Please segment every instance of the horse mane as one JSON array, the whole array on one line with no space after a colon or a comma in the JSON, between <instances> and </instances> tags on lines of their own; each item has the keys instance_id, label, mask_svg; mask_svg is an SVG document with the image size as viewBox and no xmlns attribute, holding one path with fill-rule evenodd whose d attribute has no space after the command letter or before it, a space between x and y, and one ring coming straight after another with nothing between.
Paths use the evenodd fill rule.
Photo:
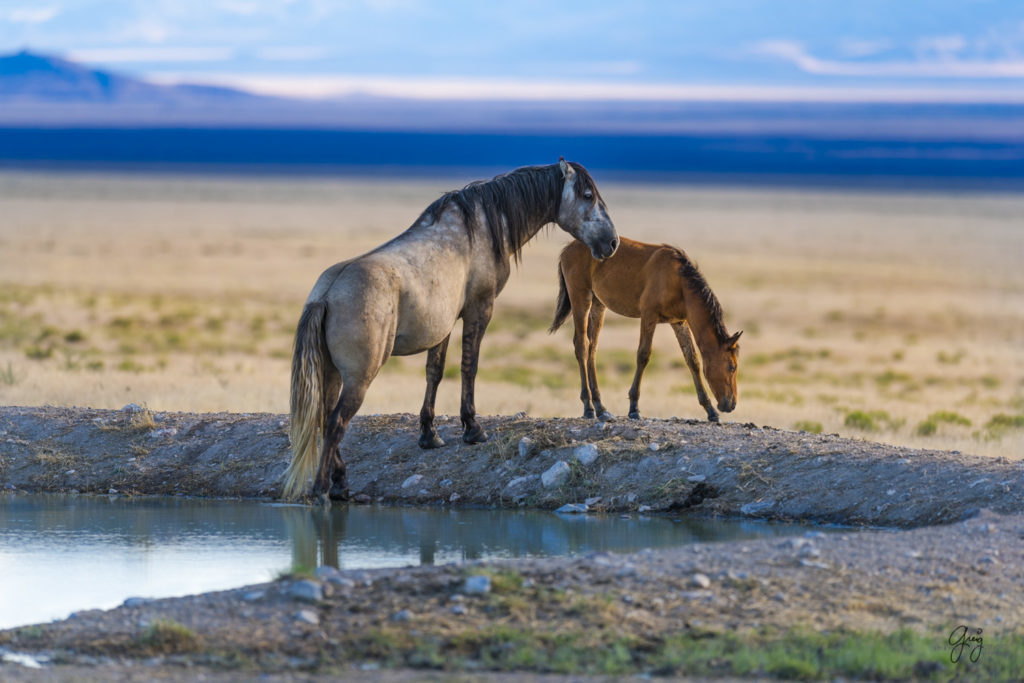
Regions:
<instances>
[{"instance_id":1,"label":"horse mane","mask_svg":"<svg viewBox=\"0 0 1024 683\"><path fill-rule=\"evenodd\" d=\"M730 336L726 329L723 319L723 313L720 303L697 266L682 250L668 245L663 245L672 251L678 263L680 273L684 280L695 293L706 308L712 328L719 342L723 343L728 340Z\"/></svg>"},{"instance_id":2,"label":"horse mane","mask_svg":"<svg viewBox=\"0 0 1024 683\"><path fill-rule=\"evenodd\" d=\"M557 163L553 165L522 167L485 181L475 181L458 190L447 192L431 204L422 214L436 222L446 209L454 205L461 214L471 243L479 230L489 236L496 262L512 258L519 263L522 248L533 234L530 230L532 225L553 223L557 220L564 178ZM569 162L576 172L575 193L580 198L588 189L600 198L593 180L584 167L574 162ZM478 220L477 207L482 210L483 221Z\"/></svg>"}]
</instances>

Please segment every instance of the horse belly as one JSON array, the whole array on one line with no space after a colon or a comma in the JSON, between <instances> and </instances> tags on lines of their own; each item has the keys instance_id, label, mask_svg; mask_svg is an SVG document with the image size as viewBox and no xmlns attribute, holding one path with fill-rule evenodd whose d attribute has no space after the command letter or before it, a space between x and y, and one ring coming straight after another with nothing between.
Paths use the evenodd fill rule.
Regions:
<instances>
[{"instance_id":1,"label":"horse belly","mask_svg":"<svg viewBox=\"0 0 1024 683\"><path fill-rule=\"evenodd\" d=\"M440 292L433 292L430 296L402 296L392 355L410 355L425 351L439 344L451 333L461 309L461 301L452 296L446 296Z\"/></svg>"}]
</instances>

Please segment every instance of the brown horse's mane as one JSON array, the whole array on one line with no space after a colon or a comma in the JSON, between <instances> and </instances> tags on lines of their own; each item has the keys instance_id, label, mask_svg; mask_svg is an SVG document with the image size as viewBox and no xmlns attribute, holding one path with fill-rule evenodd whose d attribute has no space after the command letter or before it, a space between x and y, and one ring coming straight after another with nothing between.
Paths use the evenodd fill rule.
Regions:
<instances>
[{"instance_id":1,"label":"brown horse's mane","mask_svg":"<svg viewBox=\"0 0 1024 683\"><path fill-rule=\"evenodd\" d=\"M723 343L728 340L730 336L726 329L723 319L723 313L720 303L697 266L682 250L668 245L663 245L674 253L679 265L679 272L690 287L697 295L707 310L711 325L719 342Z\"/></svg>"},{"instance_id":2,"label":"brown horse's mane","mask_svg":"<svg viewBox=\"0 0 1024 683\"><path fill-rule=\"evenodd\" d=\"M531 226L552 223L557 220L563 181L563 176L558 164L552 165L522 167L489 180L470 183L461 189L448 192L433 202L422 214L436 221L449 206L456 206L462 215L469 239L473 241L478 231L489 235L496 263L512 257L518 264L522 248L532 235ZM588 189L600 198L593 180L584 167L574 162L569 162L576 172L575 193L581 198ZM483 225L478 221L477 206L483 211ZM512 250L509 254L506 242L511 245Z\"/></svg>"}]
</instances>

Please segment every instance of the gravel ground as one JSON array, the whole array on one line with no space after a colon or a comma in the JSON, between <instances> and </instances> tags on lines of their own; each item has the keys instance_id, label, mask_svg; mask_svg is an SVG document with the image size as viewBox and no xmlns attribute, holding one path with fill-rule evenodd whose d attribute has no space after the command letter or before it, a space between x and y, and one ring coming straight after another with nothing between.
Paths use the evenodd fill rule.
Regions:
<instances>
[{"instance_id":1,"label":"gravel ground","mask_svg":"<svg viewBox=\"0 0 1024 683\"><path fill-rule=\"evenodd\" d=\"M324 567L316 577L289 577L257 586L76 614L65 621L0 632L2 651L34 654L48 660L43 669L0 663L0 679L9 680L234 680L260 670L275 680L312 680L333 674L380 679L381 638L449 643L493 627L627 635L642 646L674 633L783 631L797 627L818 631L892 631L909 627L946 649L950 630L962 624L996 637L1024 632L1024 464L744 425L668 420L599 424L576 419L487 418L492 442L476 447L458 445L457 420L441 419L440 433L452 446L426 453L415 446L416 418L402 415L357 418L346 442L352 493L362 500L435 504L557 507L590 499L592 507L621 510L638 508L866 524L890 529L707 545L657 552L337 573ZM8 490L273 497L287 460L286 418L272 415L176 414L53 408L0 409L0 483ZM466 581L476 575L488 575L493 589L475 595ZM156 625L180 624L184 634L159 640ZM435 675L404 669L386 673L391 681ZM549 481L559 461L567 464L563 481ZM501 677L534 680L529 673Z\"/></svg>"}]
</instances>

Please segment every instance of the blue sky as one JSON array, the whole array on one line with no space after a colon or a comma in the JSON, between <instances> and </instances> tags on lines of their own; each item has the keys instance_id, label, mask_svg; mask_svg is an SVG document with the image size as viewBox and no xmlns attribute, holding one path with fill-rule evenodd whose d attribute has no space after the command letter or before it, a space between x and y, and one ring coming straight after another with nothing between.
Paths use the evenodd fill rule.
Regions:
<instances>
[{"instance_id":1,"label":"blue sky","mask_svg":"<svg viewBox=\"0 0 1024 683\"><path fill-rule=\"evenodd\" d=\"M781 93L856 98L882 92L900 98L915 93L931 98L1021 99L1024 95L1024 2L1013 0L721 0L667 2L607 0L486 1L367 0L0 0L0 51L12 52L26 47L157 80L226 83L264 91L304 95L337 95L357 91L425 96L712 97L735 95L766 98Z\"/></svg>"}]
</instances>

